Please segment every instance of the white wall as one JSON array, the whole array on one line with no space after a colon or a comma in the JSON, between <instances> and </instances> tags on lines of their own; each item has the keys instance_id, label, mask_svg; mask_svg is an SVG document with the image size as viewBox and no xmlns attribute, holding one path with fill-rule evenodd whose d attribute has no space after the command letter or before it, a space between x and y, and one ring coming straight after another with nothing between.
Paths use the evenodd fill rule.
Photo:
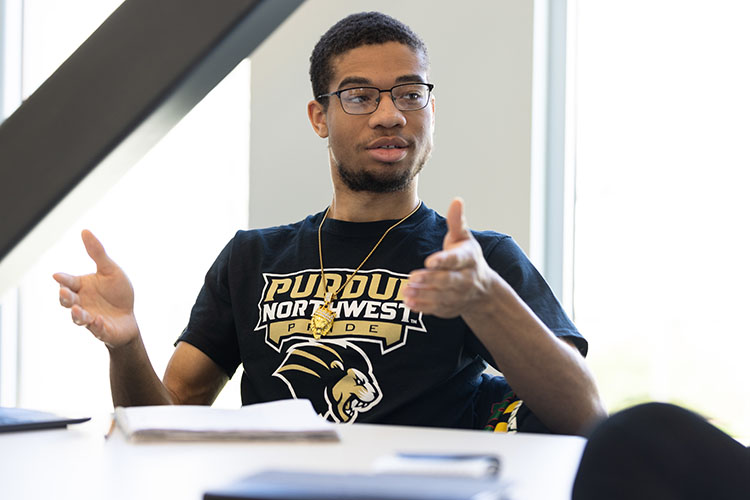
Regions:
<instances>
[{"instance_id":1,"label":"white wall","mask_svg":"<svg viewBox=\"0 0 750 500\"><path fill-rule=\"evenodd\" d=\"M329 204L331 192L325 142L314 134L306 117L306 105L311 96L308 72L308 56L321 34L347 13L377 8L406 22L426 40L432 60L432 82L436 84L437 114L435 151L420 180L421 195L427 204L443 213L453 195L467 199L468 221L476 229L492 228L512 235L529 251L533 2L529 0L464 1L460 4L422 0L370 2L359 0L308 0L252 56L252 78L250 180L250 227L258 227L294 221ZM166 216L171 211L162 206L144 204L143 193L138 203L154 228L129 215L115 188L69 231L72 236L48 252L22 282L21 328L26 328L20 348L20 404L62 411L110 408L106 371L106 354L93 338L70 323L68 313L57 305L57 287L50 277L54 271L87 272L91 269L76 233L87 226L101 236L111 254L128 270L135 286L139 321L158 372L162 373L174 340L187 319L190 305L200 285L199 281L231 231L204 257L158 258L149 267L137 263L138 255L159 250L167 253L181 237L164 238L159 217L148 217L148 211ZM204 131L204 141L190 141L183 154L199 157L194 147L213 155L217 152L233 155L241 162L247 161L233 147L228 133L210 139ZM182 307L170 303L167 315L159 298L166 291L177 292L172 274L186 264L198 276L194 284L178 287L190 296ZM247 136L244 99L198 121L213 131L217 122L237 115L232 127ZM244 226L244 221L232 220L237 211L218 212L185 218L206 235L205 216L222 222L210 232ZM473 97L473 88L485 88L492 98L482 109L462 104L462 95ZM137 166L125 178L125 184L151 186L152 195L161 188L152 179L137 181ZM155 161L185 173L185 161L179 155ZM105 213L104 204L124 209L120 223ZM227 159L218 159L210 177L220 185L222 176L215 168L230 165ZM237 400L238 388L224 391ZM198 190L215 190L204 182ZM46 33L49 43L57 43L57 38ZM134 251L127 242L144 247ZM146 310L156 309L152 320ZM241 180L231 186L248 185ZM157 281L146 282L147 274ZM170 225L171 234L180 230ZM163 265L170 269L152 270Z\"/></svg>"},{"instance_id":2,"label":"white wall","mask_svg":"<svg viewBox=\"0 0 750 500\"><path fill-rule=\"evenodd\" d=\"M308 73L310 52L320 36L334 23L349 13L367 10L378 10L402 20L425 40L431 59L431 80L436 86L436 125L434 154L420 177L420 195L427 204L443 214L453 196L461 196L467 201L467 220L474 229L492 229L511 234L528 253L530 232L530 182L533 2L529 0L475 0L456 2L385 0L377 3L361 0L308 0L252 55L250 225L259 227L296 221L308 214L321 210L330 202L331 190L325 141L313 133L306 116L306 104L312 97ZM481 109L471 102L476 94L475 88L491 97Z\"/></svg>"}]
</instances>

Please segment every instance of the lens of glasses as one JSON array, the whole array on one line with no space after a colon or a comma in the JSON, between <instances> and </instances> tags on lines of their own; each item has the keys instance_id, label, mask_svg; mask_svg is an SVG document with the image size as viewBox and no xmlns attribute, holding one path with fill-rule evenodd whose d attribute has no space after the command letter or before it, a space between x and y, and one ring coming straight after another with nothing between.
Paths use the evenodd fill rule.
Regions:
<instances>
[{"instance_id":1,"label":"lens of glasses","mask_svg":"<svg viewBox=\"0 0 750 500\"><path fill-rule=\"evenodd\" d=\"M374 112L378 106L381 92L379 89L367 87L343 90L340 94L340 98L344 111L351 114L368 114ZM406 84L395 86L391 91L392 98L395 105L399 110L406 111L422 109L427 105L430 91L428 85L415 83L416 84Z\"/></svg>"},{"instance_id":2,"label":"lens of glasses","mask_svg":"<svg viewBox=\"0 0 750 500\"><path fill-rule=\"evenodd\" d=\"M429 87L423 84L406 84L392 88L392 94L394 102L397 108L405 111L421 109L426 106L429 96Z\"/></svg>"},{"instance_id":3,"label":"lens of glasses","mask_svg":"<svg viewBox=\"0 0 750 500\"><path fill-rule=\"evenodd\" d=\"M345 112L353 114L365 114L373 112L377 108L380 93L378 89L372 88L353 88L341 92L340 97L341 103Z\"/></svg>"}]
</instances>

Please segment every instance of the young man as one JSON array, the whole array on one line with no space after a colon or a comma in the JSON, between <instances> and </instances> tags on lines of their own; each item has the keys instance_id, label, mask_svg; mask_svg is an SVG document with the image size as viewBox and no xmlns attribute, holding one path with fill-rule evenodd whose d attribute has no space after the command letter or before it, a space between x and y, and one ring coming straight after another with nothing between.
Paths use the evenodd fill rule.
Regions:
<instances>
[{"instance_id":1,"label":"young man","mask_svg":"<svg viewBox=\"0 0 750 500\"><path fill-rule=\"evenodd\" d=\"M427 51L422 41L405 25L378 12L348 16L325 33L312 52L310 72L315 99L308 104L308 115L315 133L327 140L334 196L328 209L289 226L238 232L208 272L186 328L178 340L162 382L150 365L133 312L133 292L128 279L90 232L82 233L86 249L98 266L95 274L77 277L57 273L61 305L71 308L73 320L88 329L109 347L114 405L172 404L211 404L229 378L242 363L242 404L293 397L310 399L320 414L336 422L372 422L478 428L501 420L491 411L516 417L519 406L529 407L547 430L579 434L604 415L597 389L583 359L587 345L522 251L504 234L471 232L464 221L462 200L453 200L445 219L419 202L416 181L432 150L435 102L429 80ZM482 374L488 361L504 372L505 379Z\"/></svg>"}]
</instances>

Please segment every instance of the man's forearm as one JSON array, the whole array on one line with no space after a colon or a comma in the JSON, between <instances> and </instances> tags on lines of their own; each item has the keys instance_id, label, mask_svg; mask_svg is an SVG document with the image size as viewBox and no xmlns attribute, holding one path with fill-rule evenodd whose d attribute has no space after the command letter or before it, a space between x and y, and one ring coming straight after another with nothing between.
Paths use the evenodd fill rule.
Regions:
<instances>
[{"instance_id":1,"label":"man's forearm","mask_svg":"<svg viewBox=\"0 0 750 500\"><path fill-rule=\"evenodd\" d=\"M147 354L142 338L139 334L133 341L117 348L110 348L110 380L112 396L114 406L136 406L173 404L173 398L155 372Z\"/></svg>"},{"instance_id":2,"label":"man's forearm","mask_svg":"<svg viewBox=\"0 0 750 500\"><path fill-rule=\"evenodd\" d=\"M486 295L471 310L462 315L464 319L491 354L513 389L545 425L555 432L574 434L581 434L606 414L592 375L580 353L574 348L556 337L510 287L498 276L486 291Z\"/></svg>"}]
</instances>

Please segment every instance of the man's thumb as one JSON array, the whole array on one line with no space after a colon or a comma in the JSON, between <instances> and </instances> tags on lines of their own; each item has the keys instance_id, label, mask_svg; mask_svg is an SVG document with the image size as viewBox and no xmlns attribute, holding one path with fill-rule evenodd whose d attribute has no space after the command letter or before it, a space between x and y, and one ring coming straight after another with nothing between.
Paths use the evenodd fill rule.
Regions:
<instances>
[{"instance_id":1,"label":"man's thumb","mask_svg":"<svg viewBox=\"0 0 750 500\"><path fill-rule=\"evenodd\" d=\"M448 229L444 241L444 247L467 239L471 237L464 215L464 201L460 198L454 198L449 207L446 215L447 225Z\"/></svg>"},{"instance_id":2,"label":"man's thumb","mask_svg":"<svg viewBox=\"0 0 750 500\"><path fill-rule=\"evenodd\" d=\"M115 267L114 263L105 252L104 248L98 239L88 230L83 230L81 235L85 247L88 254L97 265L97 271L107 273Z\"/></svg>"}]
</instances>

